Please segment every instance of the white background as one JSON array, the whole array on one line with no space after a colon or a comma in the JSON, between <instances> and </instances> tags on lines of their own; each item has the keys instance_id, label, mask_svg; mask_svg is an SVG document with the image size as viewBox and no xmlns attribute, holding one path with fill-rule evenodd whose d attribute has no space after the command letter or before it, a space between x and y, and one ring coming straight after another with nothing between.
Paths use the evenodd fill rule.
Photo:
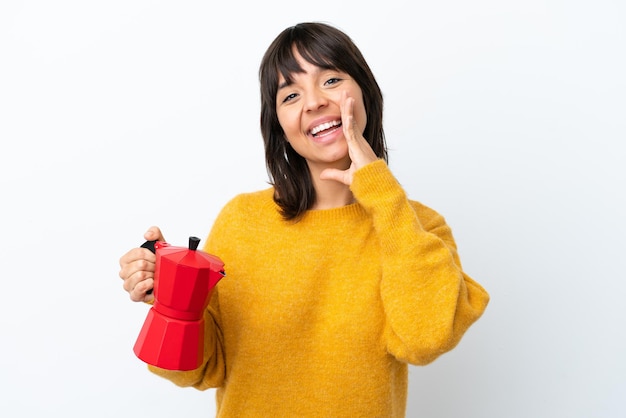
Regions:
<instances>
[{"instance_id":1,"label":"white background","mask_svg":"<svg viewBox=\"0 0 626 418\"><path fill-rule=\"evenodd\" d=\"M0 416L9 417L212 416L215 393L179 388L149 373L131 350L148 308L129 301L118 275L118 258L131 247L141 244L145 228L160 224L172 245L185 245L188 235L206 236L220 207L235 194L268 186L259 127L258 64L267 46L282 29L301 21L326 21L348 32L366 56L384 92L391 168L411 196L443 213L454 230L466 271L487 288L493 298L489 308L456 349L426 367L411 367L408 417L624 417L626 388L626 278L624 273L626 96L626 7L623 1L492 0L295 2L291 1L228 2L188 1L3 1L0 6L0 371Z\"/></svg>"}]
</instances>

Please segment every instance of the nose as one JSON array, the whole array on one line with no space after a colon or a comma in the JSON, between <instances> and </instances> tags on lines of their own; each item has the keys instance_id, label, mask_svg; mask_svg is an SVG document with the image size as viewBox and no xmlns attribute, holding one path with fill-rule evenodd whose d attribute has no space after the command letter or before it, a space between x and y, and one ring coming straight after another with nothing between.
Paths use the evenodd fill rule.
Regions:
<instances>
[{"instance_id":1,"label":"nose","mask_svg":"<svg viewBox=\"0 0 626 418\"><path fill-rule=\"evenodd\" d=\"M311 112L316 111L328 105L328 100L324 92L316 88L312 88L307 90L304 103L304 110L307 112Z\"/></svg>"}]
</instances>

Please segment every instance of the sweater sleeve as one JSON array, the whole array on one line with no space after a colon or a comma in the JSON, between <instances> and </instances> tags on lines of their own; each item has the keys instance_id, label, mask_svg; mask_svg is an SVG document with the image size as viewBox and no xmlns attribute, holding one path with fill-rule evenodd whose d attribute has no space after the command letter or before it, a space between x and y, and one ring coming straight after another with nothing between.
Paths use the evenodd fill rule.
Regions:
<instances>
[{"instance_id":1,"label":"sweater sleeve","mask_svg":"<svg viewBox=\"0 0 626 418\"><path fill-rule=\"evenodd\" d=\"M489 301L489 295L480 285L463 272L451 231L441 215L421 204L409 201L403 189L394 177L382 159L362 167L356 173L351 187L355 197L371 216L381 249L382 275L380 289L385 318L384 337L388 351L400 360L419 365L428 364L457 345L467 329L481 316Z\"/></svg>"}]
</instances>

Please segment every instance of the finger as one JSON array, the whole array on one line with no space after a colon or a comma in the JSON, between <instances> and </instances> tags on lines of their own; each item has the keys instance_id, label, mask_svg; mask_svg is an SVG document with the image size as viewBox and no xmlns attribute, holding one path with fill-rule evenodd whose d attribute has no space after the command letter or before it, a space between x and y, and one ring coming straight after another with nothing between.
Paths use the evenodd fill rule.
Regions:
<instances>
[{"instance_id":1,"label":"finger","mask_svg":"<svg viewBox=\"0 0 626 418\"><path fill-rule=\"evenodd\" d=\"M123 282L123 287L129 294L132 300L137 301L146 299L146 294L153 286L153 281L155 268L156 256L151 252L144 248L133 248L120 258L120 270L119 275Z\"/></svg>"},{"instance_id":2,"label":"finger","mask_svg":"<svg viewBox=\"0 0 626 418\"><path fill-rule=\"evenodd\" d=\"M354 165L353 171L369 163L374 161L378 158L358 127L354 115L354 110L355 102L354 98L348 96L348 93L344 90L341 105L342 123L343 131L348 147L349 155Z\"/></svg>"},{"instance_id":3,"label":"finger","mask_svg":"<svg viewBox=\"0 0 626 418\"><path fill-rule=\"evenodd\" d=\"M150 302L154 300L155 298L153 294L152 293L148 294L146 293L143 300L145 302Z\"/></svg>"},{"instance_id":4,"label":"finger","mask_svg":"<svg viewBox=\"0 0 626 418\"><path fill-rule=\"evenodd\" d=\"M342 170L330 168L323 170L320 174L320 180L331 180L339 182L349 186L352 182L352 167L347 170Z\"/></svg>"},{"instance_id":5,"label":"finger","mask_svg":"<svg viewBox=\"0 0 626 418\"><path fill-rule=\"evenodd\" d=\"M144 237L147 241L165 241L165 239L159 227L155 226L152 226L145 232Z\"/></svg>"},{"instance_id":6,"label":"finger","mask_svg":"<svg viewBox=\"0 0 626 418\"><path fill-rule=\"evenodd\" d=\"M127 269L133 268L132 263L143 260L147 262L154 263L157 257L152 252L147 249L138 247L130 250L120 258L119 263L122 270L120 272L120 276L123 280L126 277L121 275L125 272L128 273Z\"/></svg>"},{"instance_id":7,"label":"finger","mask_svg":"<svg viewBox=\"0 0 626 418\"><path fill-rule=\"evenodd\" d=\"M354 106L354 99L348 96L344 90L343 94L341 108L341 112L342 124L344 136L349 146L356 138L356 127L353 114Z\"/></svg>"},{"instance_id":8,"label":"finger","mask_svg":"<svg viewBox=\"0 0 626 418\"><path fill-rule=\"evenodd\" d=\"M133 301L144 301L148 302L154 298L154 294L146 294L149 290L153 289L154 282L153 279L147 279L140 282L129 292L130 298Z\"/></svg>"},{"instance_id":9,"label":"finger","mask_svg":"<svg viewBox=\"0 0 626 418\"><path fill-rule=\"evenodd\" d=\"M154 263L151 263L144 260L139 260L126 266L121 270L120 275L124 281L123 286L126 291L130 292L141 282L149 279L153 279L155 267Z\"/></svg>"},{"instance_id":10,"label":"finger","mask_svg":"<svg viewBox=\"0 0 626 418\"><path fill-rule=\"evenodd\" d=\"M151 292L154 286L154 277L153 272L143 271L137 271L124 281L123 287L129 294L131 300L136 301L148 301L153 299Z\"/></svg>"}]
</instances>

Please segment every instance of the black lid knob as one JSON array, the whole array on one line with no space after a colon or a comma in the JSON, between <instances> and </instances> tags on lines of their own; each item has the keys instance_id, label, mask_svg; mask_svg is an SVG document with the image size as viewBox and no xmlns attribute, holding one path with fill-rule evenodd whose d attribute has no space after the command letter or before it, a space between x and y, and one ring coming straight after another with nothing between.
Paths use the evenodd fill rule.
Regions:
<instances>
[{"instance_id":1,"label":"black lid knob","mask_svg":"<svg viewBox=\"0 0 626 418\"><path fill-rule=\"evenodd\" d=\"M200 242L200 238L194 236L190 236L189 239L189 249L194 251L197 249Z\"/></svg>"}]
</instances>

